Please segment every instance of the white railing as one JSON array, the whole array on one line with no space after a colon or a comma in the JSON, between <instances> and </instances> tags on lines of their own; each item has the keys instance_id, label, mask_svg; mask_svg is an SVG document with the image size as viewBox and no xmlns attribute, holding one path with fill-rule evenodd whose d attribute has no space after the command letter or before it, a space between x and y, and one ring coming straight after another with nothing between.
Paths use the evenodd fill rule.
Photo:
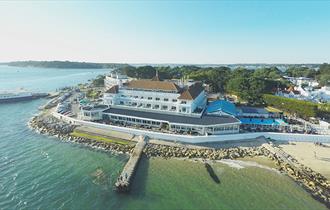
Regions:
<instances>
[{"instance_id":1,"label":"white railing","mask_svg":"<svg viewBox=\"0 0 330 210\"><path fill-rule=\"evenodd\" d=\"M240 140L238 141L254 139L259 137L263 137L281 141L290 141L313 142L330 142L330 135L299 134L289 133L263 132L244 133L236 134L210 135L212 136L196 136L182 135L166 133L130 128L117 126L91 122L80 120L73 118L54 112L53 111L53 116L68 123L78 125L82 125L94 127L102 129L112 130L116 131L130 134L147 136L151 138L172 141L177 141L191 143L199 143L214 142L229 141Z\"/></svg>"}]
</instances>

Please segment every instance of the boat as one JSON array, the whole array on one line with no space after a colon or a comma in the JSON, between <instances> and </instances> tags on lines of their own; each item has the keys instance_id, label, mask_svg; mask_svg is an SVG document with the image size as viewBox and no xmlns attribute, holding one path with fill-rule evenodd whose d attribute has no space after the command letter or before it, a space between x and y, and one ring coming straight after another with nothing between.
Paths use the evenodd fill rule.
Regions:
<instances>
[{"instance_id":1,"label":"boat","mask_svg":"<svg viewBox=\"0 0 330 210\"><path fill-rule=\"evenodd\" d=\"M46 93L34 93L26 91L22 91L22 90L20 91L12 91L14 92L6 91L0 91L0 103L6 103L13 102L30 100L37 99L39 98L48 96L48 94Z\"/></svg>"}]
</instances>

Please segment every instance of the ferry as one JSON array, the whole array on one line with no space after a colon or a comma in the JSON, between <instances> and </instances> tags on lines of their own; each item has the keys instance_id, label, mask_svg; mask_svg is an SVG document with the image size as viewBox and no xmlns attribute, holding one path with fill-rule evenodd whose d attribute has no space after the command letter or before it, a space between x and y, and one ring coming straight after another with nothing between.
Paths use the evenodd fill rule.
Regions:
<instances>
[{"instance_id":1,"label":"ferry","mask_svg":"<svg viewBox=\"0 0 330 210\"><path fill-rule=\"evenodd\" d=\"M0 94L0 103L4 103L13 102L30 100L39 98L48 96L48 94L46 93L35 93L24 91L11 92L7 91L1 91Z\"/></svg>"}]
</instances>

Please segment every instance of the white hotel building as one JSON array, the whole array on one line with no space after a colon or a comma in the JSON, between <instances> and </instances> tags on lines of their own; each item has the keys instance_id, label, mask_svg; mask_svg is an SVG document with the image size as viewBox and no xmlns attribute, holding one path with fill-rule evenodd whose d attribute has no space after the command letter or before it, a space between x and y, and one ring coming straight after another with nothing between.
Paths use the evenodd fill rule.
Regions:
<instances>
[{"instance_id":1,"label":"white hotel building","mask_svg":"<svg viewBox=\"0 0 330 210\"><path fill-rule=\"evenodd\" d=\"M106 91L103 96L103 104L108 106L109 108L103 111L103 119L108 120L115 124L116 123L137 127L141 126L147 128L159 130L162 132L169 132L187 134L204 135L238 133L239 129L240 121L231 115L212 115L206 114L207 100L207 95L201 83L196 83L189 85L180 85L171 81L160 81L157 73L156 76L150 80L129 80L126 76L115 75L107 76L105 80Z\"/></svg>"}]
</instances>

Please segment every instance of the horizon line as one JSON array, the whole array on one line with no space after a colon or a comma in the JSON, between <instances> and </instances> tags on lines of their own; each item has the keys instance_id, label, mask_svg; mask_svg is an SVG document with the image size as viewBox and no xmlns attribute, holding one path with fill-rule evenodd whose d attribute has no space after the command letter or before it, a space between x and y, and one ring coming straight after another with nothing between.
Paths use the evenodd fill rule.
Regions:
<instances>
[{"instance_id":1,"label":"horizon line","mask_svg":"<svg viewBox=\"0 0 330 210\"><path fill-rule=\"evenodd\" d=\"M275 63L269 62L256 62L236 63L190 63L184 62L180 63L168 62L121 62L103 62L87 61L67 60L15 60L13 61L0 61L0 64L3 64L17 62L57 62L55 61L62 62L69 62L90 63L105 64L109 63L118 64L139 65L284 65L282 64L289 65L299 64L302 65L309 65L329 63L330 62L307 62L289 63L273 62Z\"/></svg>"}]
</instances>

